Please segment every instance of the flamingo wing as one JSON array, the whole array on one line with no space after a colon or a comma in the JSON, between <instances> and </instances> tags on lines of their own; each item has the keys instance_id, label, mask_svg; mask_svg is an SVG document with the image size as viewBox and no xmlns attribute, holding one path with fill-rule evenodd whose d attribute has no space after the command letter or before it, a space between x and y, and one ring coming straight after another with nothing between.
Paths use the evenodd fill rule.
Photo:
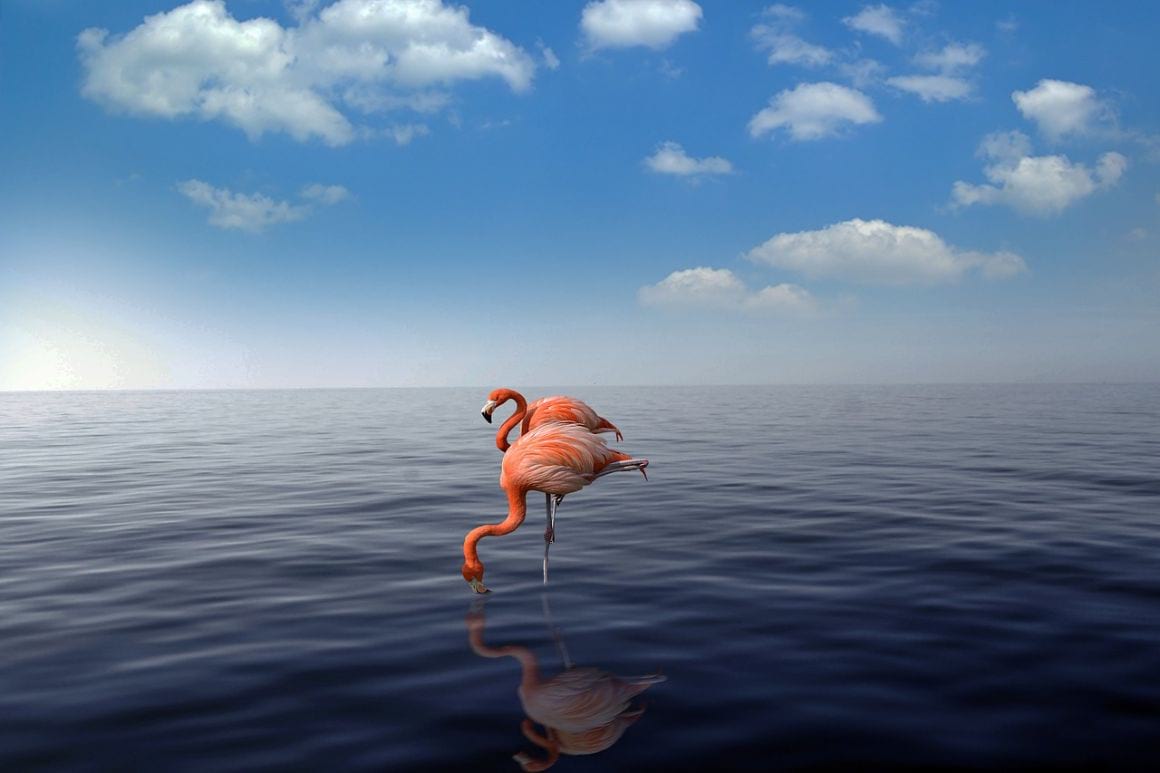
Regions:
<instances>
[{"instance_id":1,"label":"flamingo wing","mask_svg":"<svg viewBox=\"0 0 1160 773\"><path fill-rule=\"evenodd\" d=\"M587 485L604 471L617 468L618 463L638 461L623 453L609 448L600 437L577 425L557 423L547 423L520 437L504 456L500 484L506 488L514 484L520 488L559 495L575 492Z\"/></svg>"},{"instance_id":2,"label":"flamingo wing","mask_svg":"<svg viewBox=\"0 0 1160 773\"><path fill-rule=\"evenodd\" d=\"M578 399L566 396L550 396L533 401L528 407L521 430L524 435L530 430L551 422L567 423L579 425L594 433L614 432L619 440L623 438L616 426L596 413L590 406Z\"/></svg>"}]
</instances>

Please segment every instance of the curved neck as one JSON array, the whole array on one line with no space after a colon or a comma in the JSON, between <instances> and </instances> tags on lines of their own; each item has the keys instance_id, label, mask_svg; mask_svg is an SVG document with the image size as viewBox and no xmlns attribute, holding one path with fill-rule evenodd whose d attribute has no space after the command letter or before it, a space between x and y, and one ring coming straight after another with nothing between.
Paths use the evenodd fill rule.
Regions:
<instances>
[{"instance_id":1,"label":"curved neck","mask_svg":"<svg viewBox=\"0 0 1160 773\"><path fill-rule=\"evenodd\" d=\"M496 524L481 525L470 531L465 538L463 548L465 561L468 565L483 567L478 557L477 547L479 542L483 537L492 536L502 536L515 530L523 521L526 515L526 491L522 490L511 489L507 491L509 503L509 512L504 521Z\"/></svg>"},{"instance_id":2,"label":"curved neck","mask_svg":"<svg viewBox=\"0 0 1160 773\"><path fill-rule=\"evenodd\" d=\"M525 754L520 754L515 757L522 769L528 773L535 773L546 770L551 767L558 761L560 754L560 745L556 733L552 728L545 726L546 734L542 736L537 732L531 719L524 719L521 725L521 729L526 738L547 752L547 758L542 760L536 760Z\"/></svg>"},{"instance_id":3,"label":"curved neck","mask_svg":"<svg viewBox=\"0 0 1160 773\"><path fill-rule=\"evenodd\" d=\"M525 398L520 394L516 392L512 392L511 397L516 403L516 410L500 427L497 432L496 439L496 444L498 449L505 452L510 446L508 440L508 436L512 429L522 421L526 413L527 407Z\"/></svg>"},{"instance_id":4,"label":"curved neck","mask_svg":"<svg viewBox=\"0 0 1160 773\"><path fill-rule=\"evenodd\" d=\"M521 685L524 689L536 687L540 681L540 674L536 657L527 647L516 645L509 645L494 647L487 645L483 640L483 633L482 626L469 629L469 642L472 649L479 656L489 658L513 657L521 664Z\"/></svg>"}]
</instances>

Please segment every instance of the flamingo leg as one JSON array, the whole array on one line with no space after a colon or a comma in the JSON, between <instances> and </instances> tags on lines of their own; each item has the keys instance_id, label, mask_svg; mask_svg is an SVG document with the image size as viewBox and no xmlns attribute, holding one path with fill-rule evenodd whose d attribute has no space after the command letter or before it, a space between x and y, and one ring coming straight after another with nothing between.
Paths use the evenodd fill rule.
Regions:
<instances>
[{"instance_id":1,"label":"flamingo leg","mask_svg":"<svg viewBox=\"0 0 1160 773\"><path fill-rule=\"evenodd\" d=\"M572 669L574 665L571 659L565 644L562 633L555 623L550 608L548 598L548 594L545 592L541 594L542 605L545 617L545 621L549 631L555 641L558 651L565 669L568 670Z\"/></svg>"},{"instance_id":2,"label":"flamingo leg","mask_svg":"<svg viewBox=\"0 0 1160 773\"><path fill-rule=\"evenodd\" d=\"M543 577L543 584L546 585L548 581L549 557L549 553L550 545L554 538L553 527L553 504L552 495L545 493L546 501L547 527L544 536L545 545L542 569Z\"/></svg>"},{"instance_id":3,"label":"flamingo leg","mask_svg":"<svg viewBox=\"0 0 1160 773\"><path fill-rule=\"evenodd\" d=\"M550 494L546 494L547 500L546 499L548 525L544 535L545 543L545 549L543 563L543 583L547 585L548 579L549 553L550 546L554 541L554 525L557 506L563 497L559 496L554 497Z\"/></svg>"}]
</instances>

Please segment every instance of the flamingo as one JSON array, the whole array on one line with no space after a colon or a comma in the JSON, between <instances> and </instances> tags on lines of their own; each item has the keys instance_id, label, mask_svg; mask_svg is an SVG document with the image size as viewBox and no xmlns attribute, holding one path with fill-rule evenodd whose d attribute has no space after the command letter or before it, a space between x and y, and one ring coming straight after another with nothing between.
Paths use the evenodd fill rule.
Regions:
<instances>
[{"instance_id":1,"label":"flamingo","mask_svg":"<svg viewBox=\"0 0 1160 773\"><path fill-rule=\"evenodd\" d=\"M493 412L509 400L515 400L517 409L498 429L496 437L497 448L505 454L510 445L508 439L510 432L517 424L521 424L521 436L526 434L532 429L550 422L573 424L587 428L590 432L597 433L614 432L618 441L624 440L620 430L613 424L599 415L587 404L575 398L564 396L554 396L542 398L527 404L525 398L517 391L505 388L499 388L491 392L481 411L483 417L490 425ZM553 501L552 495L546 494L546 510L548 521L548 543L554 543L554 522L562 496Z\"/></svg>"},{"instance_id":2,"label":"flamingo","mask_svg":"<svg viewBox=\"0 0 1160 773\"><path fill-rule=\"evenodd\" d=\"M488 589L483 584L484 567L478 556L477 546L482 537L506 535L519 527L525 518L527 493L533 490L545 493L549 498L548 528L545 533L545 551L543 565L544 582L547 582L549 546L554 539L554 506L567 494L578 491L600 477L616 472L638 470L646 477L647 459L636 459L624 453L608 448L603 439L584 428L573 424L546 423L515 440L504 456L501 467L500 485L507 493L509 508L507 517L501 523L478 526L466 535L463 546L465 561L462 567L462 575L476 593L486 593Z\"/></svg>"},{"instance_id":3,"label":"flamingo","mask_svg":"<svg viewBox=\"0 0 1160 773\"><path fill-rule=\"evenodd\" d=\"M549 422L558 422L575 424L585 427L593 433L614 432L618 441L624 440L620 430L613 424L599 415L587 404L575 398L564 396L545 397L528 404L523 396L515 390L500 388L491 392L481 411L483 418L491 424L493 411L510 400L515 400L517 407L515 413L501 425L496 436L496 446L505 453L509 447L508 435L517 424L521 424L521 435L526 434L532 429Z\"/></svg>"},{"instance_id":4,"label":"flamingo","mask_svg":"<svg viewBox=\"0 0 1160 773\"><path fill-rule=\"evenodd\" d=\"M467 615L469 645L475 653L486 658L512 657L521 664L521 680L518 692L526 717L520 725L526 738L547 752L546 759L538 760L523 752L513 757L525 772L543 771L555 764L561 754L588 755L603 751L615 744L627 729L644 714L644 706L633 708L631 700L655 684L666 680L662 674L621 677L598 668L574 666L565 654L565 670L548 680L542 676L534 653L527 647L516 645L493 647L483 641L485 618L481 611ZM545 727L544 735L537 732L534 722Z\"/></svg>"}]
</instances>

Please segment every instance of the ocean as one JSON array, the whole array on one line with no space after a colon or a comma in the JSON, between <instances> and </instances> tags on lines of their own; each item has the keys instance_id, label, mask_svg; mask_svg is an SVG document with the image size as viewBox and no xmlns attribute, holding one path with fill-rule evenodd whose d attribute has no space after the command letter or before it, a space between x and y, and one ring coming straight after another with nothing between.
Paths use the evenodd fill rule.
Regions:
<instances>
[{"instance_id":1,"label":"ocean","mask_svg":"<svg viewBox=\"0 0 1160 773\"><path fill-rule=\"evenodd\" d=\"M1087 767L1138 769L1160 765L1160 385L819 386L526 389L528 398L561 392L585 399L625 433L619 448L650 460L649 475L610 475L562 502L548 585L541 583L544 498L531 494L528 519L517 532L480 543L491 595L474 596L459 574L465 532L506 515L494 431L478 414L488 389L0 393L0 770L512 770L763 770Z\"/></svg>"}]
</instances>

